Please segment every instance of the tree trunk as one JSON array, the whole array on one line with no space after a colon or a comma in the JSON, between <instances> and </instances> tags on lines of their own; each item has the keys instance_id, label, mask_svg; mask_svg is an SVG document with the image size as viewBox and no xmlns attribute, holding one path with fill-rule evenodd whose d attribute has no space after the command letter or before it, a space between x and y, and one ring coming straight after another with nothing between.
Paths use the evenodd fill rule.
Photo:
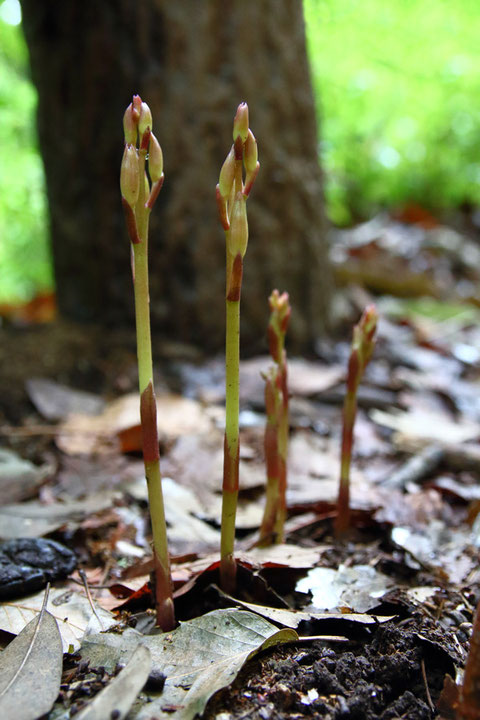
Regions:
<instances>
[{"instance_id":1,"label":"tree trunk","mask_svg":"<svg viewBox=\"0 0 480 720\"><path fill-rule=\"evenodd\" d=\"M250 109L250 125L257 138L261 168L248 205L251 241L245 258L242 304L242 343L258 349L265 338L269 294L274 287L290 292L293 314L289 332L289 347L306 348L325 328L331 279L326 254L321 173L317 161L316 121L306 53L302 4L297 0L185 0L176 3L169 0L48 0L22 0L23 25L30 53L32 76L39 93L38 122L40 145L45 164L58 301L62 314L73 319L95 320L103 324L127 324L133 316L128 243L121 210L118 177L123 148L122 117L133 93L138 93L152 108L155 132L164 150L166 181L151 217L150 249L152 322L155 328L167 332L172 339L198 343L210 351L222 348L224 328L224 236L217 217L215 188L220 168L232 142L232 121L238 102L246 100Z\"/></svg>"}]
</instances>

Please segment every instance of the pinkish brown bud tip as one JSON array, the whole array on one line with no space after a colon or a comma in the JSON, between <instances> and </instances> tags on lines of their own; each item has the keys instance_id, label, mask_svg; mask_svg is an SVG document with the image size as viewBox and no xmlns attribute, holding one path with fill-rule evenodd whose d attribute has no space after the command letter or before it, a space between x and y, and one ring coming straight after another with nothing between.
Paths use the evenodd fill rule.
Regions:
<instances>
[{"instance_id":1,"label":"pinkish brown bud tip","mask_svg":"<svg viewBox=\"0 0 480 720\"><path fill-rule=\"evenodd\" d=\"M148 163L150 178L153 184L159 181L163 174L163 153L160 145L157 139L153 134L150 135Z\"/></svg>"},{"instance_id":2,"label":"pinkish brown bud tip","mask_svg":"<svg viewBox=\"0 0 480 720\"><path fill-rule=\"evenodd\" d=\"M361 368L361 372L363 372L373 353L375 342L375 335L377 327L378 315L375 305L371 304L364 311L357 325L354 326L352 345L352 353L358 353L359 363Z\"/></svg>"},{"instance_id":3,"label":"pinkish brown bud tip","mask_svg":"<svg viewBox=\"0 0 480 720\"><path fill-rule=\"evenodd\" d=\"M233 129L233 138L234 142L240 136L242 143L245 143L247 139L249 127L249 118L248 107L247 103L243 102L238 106L234 120Z\"/></svg>"},{"instance_id":4,"label":"pinkish brown bud tip","mask_svg":"<svg viewBox=\"0 0 480 720\"><path fill-rule=\"evenodd\" d=\"M272 293L269 299L269 305L271 312L271 319L276 331L284 335L285 335L290 317L291 313L291 307L289 301L289 295L286 291L281 294L276 288Z\"/></svg>"}]
</instances>

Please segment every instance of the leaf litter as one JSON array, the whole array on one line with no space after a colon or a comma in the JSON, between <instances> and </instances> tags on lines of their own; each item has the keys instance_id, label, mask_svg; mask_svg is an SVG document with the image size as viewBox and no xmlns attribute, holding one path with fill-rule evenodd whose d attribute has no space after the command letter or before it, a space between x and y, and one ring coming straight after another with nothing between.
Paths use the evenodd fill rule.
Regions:
<instances>
[{"instance_id":1,"label":"leaf litter","mask_svg":"<svg viewBox=\"0 0 480 720\"><path fill-rule=\"evenodd\" d=\"M264 487L262 358L243 362L241 479L238 536L239 558L245 583L240 599L226 597L215 588L220 507L223 379L218 360L179 362L177 352L161 377L161 447L177 604L194 620L184 621L174 633L189 632L190 624L209 616L214 605L261 616L280 634L283 627L300 628L303 635L341 637L345 640L300 640L225 668L223 685L236 681L207 704L206 717L304 717L310 715L431 718L447 670L453 675L465 660L474 607L480 597L478 563L478 440L480 436L478 298L474 297L480 279L469 259L479 248L443 225L419 229L381 215L374 222L338 235L332 253L339 281L356 281L342 296L348 319L343 339L318 344L317 358L291 361L292 422L288 501L288 549L255 549ZM41 417L32 419L29 406L22 428L1 420L10 470L2 475L2 492L10 493L0 515L1 537L54 537L74 549L90 581L95 613L80 586L67 581L52 590L48 610L56 617L66 650L92 648L91 639L100 642L90 670L76 665L75 653L65 660L63 698L54 712L68 713L69 706L94 707L86 693L114 689L105 707L116 711L117 689L134 648L161 642L162 636L137 632L152 625L148 608L110 613L113 597L108 587L121 586L127 595L140 584L148 589L148 529L145 512L145 491L138 459L140 444L137 394L118 397L118 388L132 389L125 361L118 385L112 365L98 395L87 382L78 389L79 370L73 367L71 384L53 385L25 366L23 377ZM378 346L361 389L352 474L352 534L342 544L332 538L338 475L341 404L351 325L374 290L389 293L375 300L382 313ZM198 697L178 685L170 699L166 688L175 686L163 653L132 711L140 718L158 705L166 717L192 717L193 707L203 708L211 695L202 685ZM5 644L39 615L41 594L2 604L0 615ZM103 676L98 668L105 664L105 640L118 645L113 666ZM106 627L120 621L116 633L100 631L97 615ZM465 283L469 284L474 304L465 303ZM160 680L165 674L163 691L147 689Z\"/></svg>"}]
</instances>

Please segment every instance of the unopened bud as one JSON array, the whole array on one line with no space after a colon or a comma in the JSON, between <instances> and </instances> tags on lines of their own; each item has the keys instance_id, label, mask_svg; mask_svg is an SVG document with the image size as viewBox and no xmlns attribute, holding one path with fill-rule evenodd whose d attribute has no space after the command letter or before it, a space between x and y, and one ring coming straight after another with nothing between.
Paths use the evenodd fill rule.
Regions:
<instances>
[{"instance_id":1,"label":"unopened bud","mask_svg":"<svg viewBox=\"0 0 480 720\"><path fill-rule=\"evenodd\" d=\"M258 154L257 143L252 131L248 128L248 133L244 148L244 162L246 171L251 173L255 172L257 166L258 158Z\"/></svg>"},{"instance_id":2,"label":"unopened bud","mask_svg":"<svg viewBox=\"0 0 480 720\"><path fill-rule=\"evenodd\" d=\"M130 103L126 110L124 114L123 123L125 142L128 145L136 145L137 139L138 117L139 117L138 113L134 108L133 103Z\"/></svg>"},{"instance_id":3,"label":"unopened bud","mask_svg":"<svg viewBox=\"0 0 480 720\"><path fill-rule=\"evenodd\" d=\"M138 124L138 122L141 112L142 101L140 96L138 95L134 95L133 98L133 105L134 111L136 114L136 121Z\"/></svg>"},{"instance_id":4,"label":"unopened bud","mask_svg":"<svg viewBox=\"0 0 480 720\"><path fill-rule=\"evenodd\" d=\"M358 323L354 328L352 347L352 353L356 351L358 354L359 361L362 373L373 354L375 343L375 335L378 318L378 314L375 305L371 304L365 309Z\"/></svg>"},{"instance_id":5,"label":"unopened bud","mask_svg":"<svg viewBox=\"0 0 480 720\"><path fill-rule=\"evenodd\" d=\"M157 139L152 133L150 137L148 164L149 172L152 183L155 183L159 181L163 173L163 153L160 145Z\"/></svg>"},{"instance_id":6,"label":"unopened bud","mask_svg":"<svg viewBox=\"0 0 480 720\"><path fill-rule=\"evenodd\" d=\"M235 171L235 157L234 148L233 145L226 158L220 171L218 187L219 187L219 191L223 198L227 199L229 196L233 186Z\"/></svg>"},{"instance_id":7,"label":"unopened bud","mask_svg":"<svg viewBox=\"0 0 480 720\"><path fill-rule=\"evenodd\" d=\"M144 134L148 128L152 131L152 116L151 111L149 107L145 102L141 102L140 115L138 126L139 131L140 135Z\"/></svg>"},{"instance_id":8,"label":"unopened bud","mask_svg":"<svg viewBox=\"0 0 480 720\"><path fill-rule=\"evenodd\" d=\"M234 119L233 130L233 136L234 142L239 135L244 144L247 138L249 127L249 118L248 107L247 103L243 102L238 106L236 114Z\"/></svg>"},{"instance_id":9,"label":"unopened bud","mask_svg":"<svg viewBox=\"0 0 480 720\"><path fill-rule=\"evenodd\" d=\"M122 196L129 205L133 208L138 200L140 185L140 172L138 155L136 148L131 143L125 146L121 165L120 184Z\"/></svg>"},{"instance_id":10,"label":"unopened bud","mask_svg":"<svg viewBox=\"0 0 480 720\"><path fill-rule=\"evenodd\" d=\"M277 364L282 364L284 351L283 350L286 332L291 313L291 308L289 302L289 295L285 292L280 295L279 291L275 289L269 298L269 306L271 312L268 329L269 349L272 357Z\"/></svg>"},{"instance_id":11,"label":"unopened bud","mask_svg":"<svg viewBox=\"0 0 480 720\"><path fill-rule=\"evenodd\" d=\"M278 323L278 329L283 335L286 332L291 313L291 309L289 301L289 295L286 291L281 294L276 288L269 298L269 305L272 315L272 319L275 319Z\"/></svg>"},{"instance_id":12,"label":"unopened bud","mask_svg":"<svg viewBox=\"0 0 480 720\"><path fill-rule=\"evenodd\" d=\"M228 235L228 250L234 258L239 253L243 259L247 248L248 240L248 225L246 207L246 199L241 192L237 192L234 200L230 218L230 229Z\"/></svg>"},{"instance_id":13,"label":"unopened bud","mask_svg":"<svg viewBox=\"0 0 480 720\"><path fill-rule=\"evenodd\" d=\"M363 333L367 338L371 340L376 329L378 318L378 314L375 305L371 304L364 311L361 318L359 323Z\"/></svg>"}]
</instances>

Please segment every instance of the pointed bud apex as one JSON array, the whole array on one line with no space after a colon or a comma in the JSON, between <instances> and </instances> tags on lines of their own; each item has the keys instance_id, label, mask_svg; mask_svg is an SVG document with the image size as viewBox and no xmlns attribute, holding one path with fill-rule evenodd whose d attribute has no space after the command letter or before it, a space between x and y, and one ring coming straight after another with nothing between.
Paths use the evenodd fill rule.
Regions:
<instances>
[{"instance_id":1,"label":"pointed bud apex","mask_svg":"<svg viewBox=\"0 0 480 720\"><path fill-rule=\"evenodd\" d=\"M124 114L123 123L125 142L128 145L136 145L137 140L138 114L134 108L133 103L130 103L126 110Z\"/></svg>"},{"instance_id":2,"label":"pointed bud apex","mask_svg":"<svg viewBox=\"0 0 480 720\"><path fill-rule=\"evenodd\" d=\"M136 148L131 144L125 146L121 167L120 184L122 196L131 207L134 207L138 199L140 186L140 174L138 154Z\"/></svg>"},{"instance_id":3,"label":"pointed bud apex","mask_svg":"<svg viewBox=\"0 0 480 720\"><path fill-rule=\"evenodd\" d=\"M158 182L163 174L163 155L161 147L156 137L152 133L150 137L148 163L150 178L153 184L154 183Z\"/></svg>"},{"instance_id":4,"label":"pointed bud apex","mask_svg":"<svg viewBox=\"0 0 480 720\"><path fill-rule=\"evenodd\" d=\"M234 147L233 145L225 160L221 169L218 183L219 191L224 199L228 199L233 186L235 171L235 156Z\"/></svg>"},{"instance_id":5,"label":"pointed bud apex","mask_svg":"<svg viewBox=\"0 0 480 720\"><path fill-rule=\"evenodd\" d=\"M280 295L279 291L275 289L272 293L269 299L269 305L271 313L268 329L268 333L270 354L276 363L281 364L283 360L284 344L286 332L291 313L291 308L289 302L289 295L285 292Z\"/></svg>"},{"instance_id":6,"label":"pointed bud apex","mask_svg":"<svg viewBox=\"0 0 480 720\"><path fill-rule=\"evenodd\" d=\"M256 170L258 158L258 154L257 143L252 131L248 128L248 133L244 148L244 162L247 173L249 172L252 173Z\"/></svg>"},{"instance_id":7,"label":"pointed bud apex","mask_svg":"<svg viewBox=\"0 0 480 720\"><path fill-rule=\"evenodd\" d=\"M352 354L357 353L360 372L362 374L373 353L375 342L375 335L378 318L378 314L375 305L371 304L365 309L357 325L354 326L352 345Z\"/></svg>"},{"instance_id":8,"label":"pointed bud apex","mask_svg":"<svg viewBox=\"0 0 480 720\"><path fill-rule=\"evenodd\" d=\"M140 112L140 116L138 126L140 135L144 134L148 128L152 131L152 116L151 111L149 107L145 102L141 102Z\"/></svg>"},{"instance_id":9,"label":"pointed bud apex","mask_svg":"<svg viewBox=\"0 0 480 720\"><path fill-rule=\"evenodd\" d=\"M280 295L279 291L275 289L269 298L269 306L273 317L278 323L279 332L285 334L287 329L288 323L291 313L291 308L289 302L289 295L286 291Z\"/></svg>"},{"instance_id":10,"label":"pointed bud apex","mask_svg":"<svg viewBox=\"0 0 480 720\"><path fill-rule=\"evenodd\" d=\"M133 98L132 105L133 103L134 112L136 115L136 120L137 124L140 117L141 111L142 101L140 96L138 95L134 95Z\"/></svg>"},{"instance_id":11,"label":"pointed bud apex","mask_svg":"<svg viewBox=\"0 0 480 720\"><path fill-rule=\"evenodd\" d=\"M245 143L247 139L249 127L249 120L248 107L247 103L243 102L238 106L236 114L234 119L233 132L233 136L234 142L239 135L243 143Z\"/></svg>"},{"instance_id":12,"label":"pointed bud apex","mask_svg":"<svg viewBox=\"0 0 480 720\"><path fill-rule=\"evenodd\" d=\"M230 228L227 239L227 248L233 257L239 253L243 259L247 248L248 240L248 225L246 207L246 199L242 192L238 192L235 197L231 213L230 222Z\"/></svg>"}]
</instances>

